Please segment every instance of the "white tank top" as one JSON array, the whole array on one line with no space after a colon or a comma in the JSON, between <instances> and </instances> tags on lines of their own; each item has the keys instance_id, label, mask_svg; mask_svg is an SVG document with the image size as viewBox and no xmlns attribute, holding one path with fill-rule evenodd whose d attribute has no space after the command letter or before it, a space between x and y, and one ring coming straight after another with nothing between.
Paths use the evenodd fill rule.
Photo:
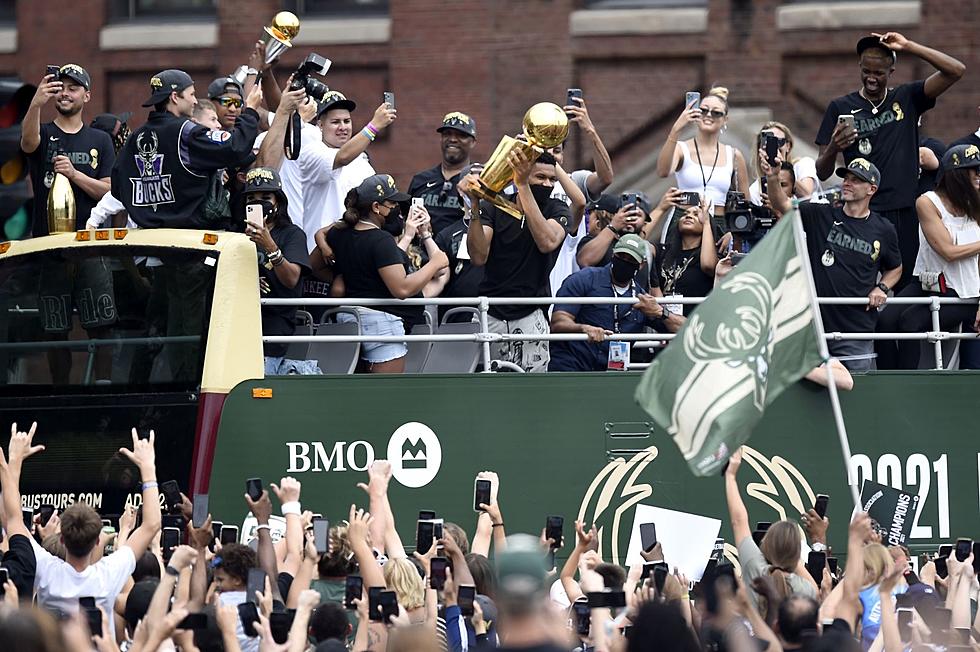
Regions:
<instances>
[{"instance_id":1,"label":"white tank top","mask_svg":"<svg viewBox=\"0 0 980 652\"><path fill-rule=\"evenodd\" d=\"M712 170L712 164L715 160L715 152L701 152L701 165L699 166L696 154L692 152L685 141L679 141L679 145L683 154L683 161L680 169L676 171L676 179L678 190L685 191L696 191L707 197L708 201L716 206L724 206L727 193L731 186L732 175L734 168L734 149L728 145L724 145L725 164L716 166ZM742 189L744 193L748 189Z\"/></svg>"},{"instance_id":2,"label":"white tank top","mask_svg":"<svg viewBox=\"0 0 980 652\"><path fill-rule=\"evenodd\" d=\"M953 261L945 261L929 244L920 225L919 232L919 249L912 275L917 276L922 272L942 272L946 279L947 287L954 289L960 298L975 298L980 296L980 273L977 255ZM954 244L963 245L980 241L980 225L969 217L952 215L946 208L939 197L933 190L924 195L932 202L939 212L944 226L951 235Z\"/></svg>"}]
</instances>

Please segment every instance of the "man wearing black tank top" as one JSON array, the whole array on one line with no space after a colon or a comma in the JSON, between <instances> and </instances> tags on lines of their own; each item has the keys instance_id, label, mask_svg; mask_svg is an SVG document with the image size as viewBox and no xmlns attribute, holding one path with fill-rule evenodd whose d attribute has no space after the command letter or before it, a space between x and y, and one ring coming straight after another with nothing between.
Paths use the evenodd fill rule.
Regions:
<instances>
[{"instance_id":1,"label":"man wearing black tank top","mask_svg":"<svg viewBox=\"0 0 980 652\"><path fill-rule=\"evenodd\" d=\"M918 222L914 206L918 181L918 117L933 107L937 98L963 76L966 65L948 55L910 40L895 31L863 37L857 44L862 85L860 90L832 100L827 109L815 141L821 150L816 165L819 178L828 179L835 170L838 152L843 154L845 165L861 156L881 169L883 184L871 199L871 208L894 225L898 234L904 270L902 278L895 289L900 290L910 279L918 249ZM888 82L895 69L898 52L907 52L935 67L937 71L926 79L888 88ZM839 122L839 116L853 116L853 128L846 122Z\"/></svg>"}]
</instances>

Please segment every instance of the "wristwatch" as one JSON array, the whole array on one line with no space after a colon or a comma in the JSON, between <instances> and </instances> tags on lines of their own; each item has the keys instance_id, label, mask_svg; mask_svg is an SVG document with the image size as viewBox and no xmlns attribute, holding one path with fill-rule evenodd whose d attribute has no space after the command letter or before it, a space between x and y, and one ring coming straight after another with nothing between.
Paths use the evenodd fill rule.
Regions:
<instances>
[{"instance_id":1,"label":"wristwatch","mask_svg":"<svg viewBox=\"0 0 980 652\"><path fill-rule=\"evenodd\" d=\"M662 304L661 303L662 313L662 314L660 318L661 320L665 320L669 318L672 314L672 313L666 305Z\"/></svg>"},{"instance_id":2,"label":"wristwatch","mask_svg":"<svg viewBox=\"0 0 980 652\"><path fill-rule=\"evenodd\" d=\"M885 283L881 282L877 283L876 287L881 290L885 293L887 294L890 290L890 289Z\"/></svg>"},{"instance_id":3,"label":"wristwatch","mask_svg":"<svg viewBox=\"0 0 980 652\"><path fill-rule=\"evenodd\" d=\"M811 545L811 549L815 552L826 552L828 548L826 544L819 542L815 542Z\"/></svg>"}]
</instances>

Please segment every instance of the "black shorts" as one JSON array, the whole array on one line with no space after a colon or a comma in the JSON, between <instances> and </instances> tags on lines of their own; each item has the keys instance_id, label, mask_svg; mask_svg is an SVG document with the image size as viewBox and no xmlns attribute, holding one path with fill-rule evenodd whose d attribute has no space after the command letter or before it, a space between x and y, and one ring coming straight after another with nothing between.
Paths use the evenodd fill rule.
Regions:
<instances>
[{"instance_id":1,"label":"black shorts","mask_svg":"<svg viewBox=\"0 0 980 652\"><path fill-rule=\"evenodd\" d=\"M117 319L112 273L105 258L97 257L68 262L62 267L45 267L41 272L39 295L40 307L45 333L68 333L72 327L72 309L77 308L81 325L87 330L114 324Z\"/></svg>"}]
</instances>

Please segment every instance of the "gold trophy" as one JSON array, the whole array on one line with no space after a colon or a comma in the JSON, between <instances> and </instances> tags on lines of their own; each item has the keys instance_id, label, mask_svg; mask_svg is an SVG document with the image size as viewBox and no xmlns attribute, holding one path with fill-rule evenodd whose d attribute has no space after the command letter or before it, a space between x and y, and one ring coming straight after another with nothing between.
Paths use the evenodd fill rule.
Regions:
<instances>
[{"instance_id":1,"label":"gold trophy","mask_svg":"<svg viewBox=\"0 0 980 652\"><path fill-rule=\"evenodd\" d=\"M264 34L259 38L265 45L265 60L267 64L271 63L292 46L291 40L299 33L300 23L296 15L287 11L281 11L275 15L270 26L264 27Z\"/></svg>"},{"instance_id":2,"label":"gold trophy","mask_svg":"<svg viewBox=\"0 0 980 652\"><path fill-rule=\"evenodd\" d=\"M48 193L47 204L48 230L50 234L68 232L75 231L76 215L76 206L74 194L71 184L67 177L56 172Z\"/></svg>"},{"instance_id":3,"label":"gold trophy","mask_svg":"<svg viewBox=\"0 0 980 652\"><path fill-rule=\"evenodd\" d=\"M522 126L526 142L506 135L502 139L486 163L479 176L479 187L475 189L475 194L488 201L515 218L521 218L523 214L516 204L503 196L502 191L512 181L514 172L508 162L509 153L516 148L521 148L533 163L545 150L556 146L566 139L568 132L568 119L563 109L554 103L542 102L531 107L524 116Z\"/></svg>"}]
</instances>

